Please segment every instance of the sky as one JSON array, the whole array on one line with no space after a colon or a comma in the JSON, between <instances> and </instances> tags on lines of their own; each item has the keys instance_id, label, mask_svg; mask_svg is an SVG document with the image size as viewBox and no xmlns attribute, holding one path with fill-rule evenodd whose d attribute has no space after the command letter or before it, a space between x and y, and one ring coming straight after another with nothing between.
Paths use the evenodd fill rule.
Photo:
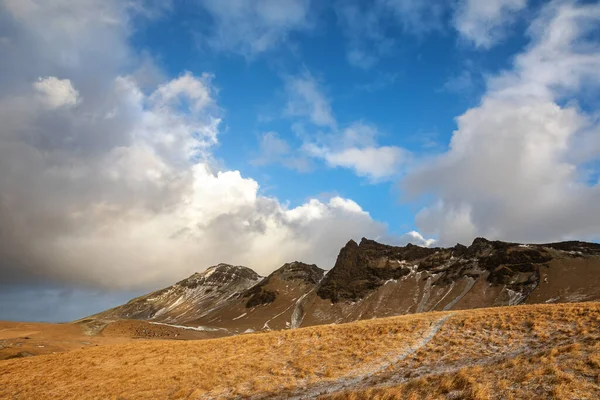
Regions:
<instances>
[{"instance_id":1,"label":"sky","mask_svg":"<svg viewBox=\"0 0 600 400\"><path fill-rule=\"evenodd\" d=\"M249 266L264 276L288 261L299 260L331 269L341 247L349 240L365 237L396 245L448 246L471 243L475 237L532 243L572 240L600 241L600 5L596 1L478 0L328 0L0 0L0 319L68 321L123 303L127 299L171 284L220 262Z\"/></svg>"}]
</instances>

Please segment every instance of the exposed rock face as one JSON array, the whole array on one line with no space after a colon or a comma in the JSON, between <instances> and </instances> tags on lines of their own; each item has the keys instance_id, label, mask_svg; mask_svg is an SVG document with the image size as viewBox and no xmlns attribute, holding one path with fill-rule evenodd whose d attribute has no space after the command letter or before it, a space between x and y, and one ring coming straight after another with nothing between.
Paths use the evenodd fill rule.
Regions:
<instances>
[{"instance_id":1,"label":"exposed rock face","mask_svg":"<svg viewBox=\"0 0 600 400\"><path fill-rule=\"evenodd\" d=\"M342 300L356 300L363 297L368 293L382 285L388 280L402 278L410 273L411 268L408 264L414 260L423 259L436 253L437 249L425 248L409 244L405 247L396 247L380 244L374 241L363 238L359 246L354 240L349 241L341 251L334 267L326 276L317 293L322 298L328 298L335 302Z\"/></svg>"},{"instance_id":2,"label":"exposed rock face","mask_svg":"<svg viewBox=\"0 0 600 400\"><path fill-rule=\"evenodd\" d=\"M275 271L260 283L256 285L247 291L244 296L249 298L246 304L246 308L251 308L259 305L271 303L275 301L279 292L267 289L278 281L296 283L311 285L315 285L319 283L323 277L325 271L319 268L315 264L311 265L296 261L291 263L285 263L282 267Z\"/></svg>"},{"instance_id":3,"label":"exposed rock face","mask_svg":"<svg viewBox=\"0 0 600 400\"><path fill-rule=\"evenodd\" d=\"M283 281L294 281L296 280L303 281L310 284L318 284L324 276L325 271L314 264L307 264L297 261L284 264L281 268L275 271L271 276L276 276Z\"/></svg>"},{"instance_id":4,"label":"exposed rock face","mask_svg":"<svg viewBox=\"0 0 600 400\"><path fill-rule=\"evenodd\" d=\"M221 264L179 282L173 286L133 300L126 304L92 317L116 319L141 319L192 326L200 329L225 331L231 334L268 329L281 329L437 310L447 310L521 304L600 300L600 245L576 241L548 244L525 245L476 238L469 247L459 244L449 248L427 248L411 245L400 247L385 245L363 238L359 244L351 240L341 250L334 267L327 273L316 266L297 262L285 264L266 278L262 278L248 268Z\"/></svg>"},{"instance_id":5,"label":"exposed rock face","mask_svg":"<svg viewBox=\"0 0 600 400\"><path fill-rule=\"evenodd\" d=\"M486 307L527 303L600 300L600 245L581 242L569 242L535 245L524 245L477 238L469 247L458 244L451 248L426 248L410 245L403 247L386 246L364 238L359 244L351 241L341 250L334 268L327 273L316 293L317 297L306 306L305 324L317 324L428 311Z\"/></svg>"},{"instance_id":6,"label":"exposed rock face","mask_svg":"<svg viewBox=\"0 0 600 400\"><path fill-rule=\"evenodd\" d=\"M491 285L505 285L508 289L518 292L526 297L539 283L539 267L552 260L555 256L550 253L552 247L547 245L537 246L516 244L477 238L470 247L459 244L452 248L425 248L409 244L404 247L388 246L363 238L359 246L352 240L341 250L334 268L328 273L317 293L322 299L329 299L334 303L343 300L356 301L364 297L390 280L397 280L417 272L432 279L432 286L448 285L465 277L476 279L484 277Z\"/></svg>"}]
</instances>

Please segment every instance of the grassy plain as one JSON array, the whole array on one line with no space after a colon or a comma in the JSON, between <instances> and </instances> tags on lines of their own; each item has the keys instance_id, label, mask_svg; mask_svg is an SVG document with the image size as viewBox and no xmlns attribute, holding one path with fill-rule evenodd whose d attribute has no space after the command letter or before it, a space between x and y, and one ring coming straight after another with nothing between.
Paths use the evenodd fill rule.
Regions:
<instances>
[{"instance_id":1,"label":"grassy plain","mask_svg":"<svg viewBox=\"0 0 600 400\"><path fill-rule=\"evenodd\" d=\"M591 399L600 398L600 303L579 303L575 304L533 305L447 312L436 312L290 330L248 334L217 339L180 341L176 340L131 340L125 343L100 345L60 353L0 361L0 398L23 399L179 399L246 398L417 399L516 399L526 398Z\"/></svg>"}]
</instances>

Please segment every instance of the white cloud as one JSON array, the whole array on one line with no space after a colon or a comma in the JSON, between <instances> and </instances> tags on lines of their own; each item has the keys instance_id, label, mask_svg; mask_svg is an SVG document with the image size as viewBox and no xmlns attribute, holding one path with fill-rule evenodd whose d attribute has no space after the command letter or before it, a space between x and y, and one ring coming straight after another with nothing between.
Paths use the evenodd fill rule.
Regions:
<instances>
[{"instance_id":1,"label":"white cloud","mask_svg":"<svg viewBox=\"0 0 600 400\"><path fill-rule=\"evenodd\" d=\"M162 108L181 105L181 95L184 94L189 103L189 108L191 112L198 112L213 102L209 88L205 81L209 80L213 77L204 73L202 81L198 80L190 73L186 73L175 80L159 86L149 99L155 106Z\"/></svg>"},{"instance_id":2,"label":"white cloud","mask_svg":"<svg viewBox=\"0 0 600 400\"><path fill-rule=\"evenodd\" d=\"M393 176L399 173L400 168L406 161L408 153L401 148L389 146L383 146L379 147L349 148L334 151L327 149L310 147L309 149L313 155L323 158L330 167L342 167L352 169L359 176L366 177L376 182Z\"/></svg>"},{"instance_id":3,"label":"white cloud","mask_svg":"<svg viewBox=\"0 0 600 400\"><path fill-rule=\"evenodd\" d=\"M371 147L376 146L376 139L378 135L378 130L373 126L359 121L353 123L344 129L341 135L335 139L345 148L354 147Z\"/></svg>"},{"instance_id":4,"label":"white cloud","mask_svg":"<svg viewBox=\"0 0 600 400\"><path fill-rule=\"evenodd\" d=\"M306 143L303 147L306 152L312 156L323 159L331 167L341 167L352 169L359 177L366 177L373 182L378 182L398 175L402 172L402 168L410 160L410 154L407 150L393 146L378 146L376 142L377 130L373 127L360 122L355 122L348 127L340 134L335 134L328 137L327 144Z\"/></svg>"},{"instance_id":5,"label":"white cloud","mask_svg":"<svg viewBox=\"0 0 600 400\"><path fill-rule=\"evenodd\" d=\"M288 101L285 109L285 113L290 116L308 117L312 123L318 126L336 129L337 123L333 115L330 102L322 90L319 84L313 76L306 71L304 74L286 79L286 90L288 97Z\"/></svg>"},{"instance_id":6,"label":"white cloud","mask_svg":"<svg viewBox=\"0 0 600 400\"><path fill-rule=\"evenodd\" d=\"M298 259L331 268L341 246L350 238L385 237L387 229L351 200L336 196L326 201L310 199L294 208L260 193L259 183L237 171L217 170L212 161L212 148L217 144L221 117L210 75L183 74L156 86L149 83L161 75L140 82L134 66L149 62L134 54L128 45L130 11L118 1L72 1L42 2L5 0L0 3L0 19L11 16L5 30L13 42L0 65L0 83L4 85L0 98L0 221L0 271L4 282L58 281L114 288L145 288L165 285L217 262L244 264L266 274L287 261ZM60 87L77 88L78 96L62 96L51 105L69 106L75 98L85 99L64 113L30 105L42 93L56 96L57 90L46 91L50 79L41 92L30 85L40 76L61 77ZM309 109L308 117L326 126L335 123L326 103L319 103L323 111ZM316 94L300 84L300 97ZM284 155L287 150L281 146L274 151ZM122 73L133 65L132 74Z\"/></svg>"},{"instance_id":7,"label":"white cloud","mask_svg":"<svg viewBox=\"0 0 600 400\"><path fill-rule=\"evenodd\" d=\"M330 133L307 134L303 127L302 134L304 143L299 150L310 157L324 160L328 166L333 168L340 167L351 169L359 176L368 178L371 182L376 183L400 175L403 167L409 160L410 154L407 150L394 146L381 146L377 144L378 131L375 127L359 121L354 122L341 131L338 131L338 124L332 112L330 102L321 89L317 81L308 72L296 77L287 78L286 85L288 100L285 113L290 116L297 116L307 118L314 126L330 128ZM279 138L275 143L272 137L267 137L267 144L263 136L262 148L267 145L276 147L278 151L287 150Z\"/></svg>"},{"instance_id":8,"label":"white cloud","mask_svg":"<svg viewBox=\"0 0 600 400\"><path fill-rule=\"evenodd\" d=\"M63 79L61 80L55 77L47 77L45 78L39 78L39 80L33 84L34 88L38 93L38 99L44 106L50 109L55 109L63 107L70 107L76 105L79 99L79 93L72 85L71 81L68 79Z\"/></svg>"},{"instance_id":9,"label":"white cloud","mask_svg":"<svg viewBox=\"0 0 600 400\"><path fill-rule=\"evenodd\" d=\"M312 28L312 23L309 17L311 5L311 0L259 0L255 1L235 0L200 0L202 6L209 12L213 19L213 24L207 32L207 42L216 49L234 52L249 57L271 50L276 46L286 41L292 32L303 31Z\"/></svg>"},{"instance_id":10,"label":"white cloud","mask_svg":"<svg viewBox=\"0 0 600 400\"><path fill-rule=\"evenodd\" d=\"M589 34L600 27L600 4L577 5L567 2L553 2L544 8L529 30L532 44L515 58L513 68L488 80L488 89L479 106L469 110L457 119L458 128L454 133L447 153L408 175L403 184L410 193L433 193L437 198L435 202L421 211L417 217L417 225L423 233L439 235L441 244L452 244L457 241L468 242L476 235L521 242L558 240L571 238L596 240L600 231L600 185L585 180L586 162L599 159L600 153L581 152L581 145L598 149L598 120L576 105L577 96L581 89L597 90L600 77L600 47Z\"/></svg>"},{"instance_id":11,"label":"white cloud","mask_svg":"<svg viewBox=\"0 0 600 400\"><path fill-rule=\"evenodd\" d=\"M302 155L298 155L298 152L292 150L288 143L275 132L265 132L260 136L259 147L259 155L250 162L254 165L263 166L275 164L279 164L291 169L297 170L299 172L307 172L312 169L312 165L309 159Z\"/></svg>"},{"instance_id":12,"label":"white cloud","mask_svg":"<svg viewBox=\"0 0 600 400\"><path fill-rule=\"evenodd\" d=\"M290 147L286 141L280 138L276 132L266 132L261 135L260 139L261 157L253 161L258 165L262 165L266 164L270 162L272 158L278 158L290 155L291 150Z\"/></svg>"},{"instance_id":13,"label":"white cloud","mask_svg":"<svg viewBox=\"0 0 600 400\"><path fill-rule=\"evenodd\" d=\"M408 243L410 243L421 246L426 247L433 245L436 241L435 239L427 239L422 236L419 232L415 231L411 231L402 236L402 239Z\"/></svg>"},{"instance_id":14,"label":"white cloud","mask_svg":"<svg viewBox=\"0 0 600 400\"><path fill-rule=\"evenodd\" d=\"M77 215L82 221L92 219L92 226L84 234L77 232L37 243L55 263L52 272L66 279L88 280L97 285L124 287L171 283L175 276L183 276L219 262L227 262L249 266L265 275L285 262L295 259L302 259L328 268L332 266L340 247L350 238L365 235L373 237L384 234L387 227L376 222L355 203L347 199L332 198L328 203L313 199L295 208L288 208L274 199L258 195L259 187L257 181L242 177L238 171L211 172L207 164L196 164L186 177L191 187L158 212L140 207L129 207L125 215L111 205L96 205L85 209L86 215Z\"/></svg>"},{"instance_id":15,"label":"white cloud","mask_svg":"<svg viewBox=\"0 0 600 400\"><path fill-rule=\"evenodd\" d=\"M456 29L463 37L472 42L475 46L483 48L490 48L506 36L505 30L516 20L517 14L527 6L527 0L461 0L458 5L454 17L454 25Z\"/></svg>"}]
</instances>

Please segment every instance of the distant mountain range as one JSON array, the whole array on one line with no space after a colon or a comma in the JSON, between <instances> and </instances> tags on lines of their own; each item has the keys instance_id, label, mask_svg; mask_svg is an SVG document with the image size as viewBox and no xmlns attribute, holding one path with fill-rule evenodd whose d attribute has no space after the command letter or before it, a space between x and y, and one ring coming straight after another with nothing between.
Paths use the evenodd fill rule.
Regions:
<instances>
[{"instance_id":1,"label":"distant mountain range","mask_svg":"<svg viewBox=\"0 0 600 400\"><path fill-rule=\"evenodd\" d=\"M573 241L548 244L525 245L477 238L469 247L459 244L450 248L426 248L409 244L403 247L389 246L363 238L359 244L351 240L341 249L334 267L327 272L314 265L297 262L287 263L266 277L262 277L249 268L224 264L216 265L164 289L136 298L125 304L89 317L85 321L108 322L121 319L147 320L156 323L187 326L197 330L215 331L225 335L272 329L290 329L312 325L336 323L437 310L450 310L522 304L575 302L600 300L600 244Z\"/></svg>"}]
</instances>

